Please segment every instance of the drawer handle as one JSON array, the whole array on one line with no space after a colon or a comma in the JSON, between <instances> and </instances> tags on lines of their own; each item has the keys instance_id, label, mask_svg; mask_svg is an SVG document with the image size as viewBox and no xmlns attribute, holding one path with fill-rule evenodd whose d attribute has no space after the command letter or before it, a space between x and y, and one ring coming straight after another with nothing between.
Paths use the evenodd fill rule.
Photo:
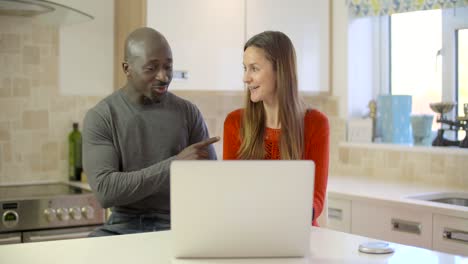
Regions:
<instances>
[{"instance_id":1,"label":"drawer handle","mask_svg":"<svg viewBox=\"0 0 468 264\"><path fill-rule=\"evenodd\" d=\"M328 218L339 220L342 220L343 218L343 211L342 209L334 208L328 208Z\"/></svg>"},{"instance_id":2,"label":"drawer handle","mask_svg":"<svg viewBox=\"0 0 468 264\"><path fill-rule=\"evenodd\" d=\"M0 245L5 244L21 243L21 235L16 236L8 237L4 238L0 238Z\"/></svg>"},{"instance_id":3,"label":"drawer handle","mask_svg":"<svg viewBox=\"0 0 468 264\"><path fill-rule=\"evenodd\" d=\"M403 232L414 234L421 234L421 223L410 221L393 218L391 220L392 228L393 230Z\"/></svg>"},{"instance_id":4,"label":"drawer handle","mask_svg":"<svg viewBox=\"0 0 468 264\"><path fill-rule=\"evenodd\" d=\"M463 242L468 243L468 232L463 232L463 231L446 228L444 228L443 234L443 238L456 241L460 241Z\"/></svg>"},{"instance_id":5,"label":"drawer handle","mask_svg":"<svg viewBox=\"0 0 468 264\"><path fill-rule=\"evenodd\" d=\"M87 232L81 232L66 234L48 235L44 235L30 236L27 242L37 242L48 241L57 240L68 239L83 238L88 237L91 232L89 231L85 231Z\"/></svg>"}]
</instances>

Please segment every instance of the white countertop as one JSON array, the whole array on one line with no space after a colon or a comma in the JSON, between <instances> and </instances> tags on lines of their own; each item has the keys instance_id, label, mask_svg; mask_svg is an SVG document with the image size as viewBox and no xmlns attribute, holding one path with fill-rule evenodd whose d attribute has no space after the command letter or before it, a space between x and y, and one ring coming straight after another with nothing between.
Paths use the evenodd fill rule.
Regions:
<instances>
[{"instance_id":1,"label":"white countertop","mask_svg":"<svg viewBox=\"0 0 468 264\"><path fill-rule=\"evenodd\" d=\"M166 231L128 235L56 241L7 245L0 246L0 262L17 264L30 263L40 264L61 263L98 263L103 264L136 263L140 264L149 263L167 264L171 263L171 231ZM226 263L241 264L276 263L286 264L291 263L389 263L395 264L404 263L421 263L468 264L468 258L392 243L390 244L395 250L393 254L377 255L364 254L358 251L359 244L365 242L374 240L367 238L321 228L311 227L311 246L310 257L306 260L287 261L283 259L268 261L258 259L226 260L192 260L183 262L190 263Z\"/></svg>"},{"instance_id":2,"label":"white countertop","mask_svg":"<svg viewBox=\"0 0 468 264\"><path fill-rule=\"evenodd\" d=\"M464 217L468 218L468 208L460 206L432 202L410 198L411 196L444 192L459 193L463 193L468 196L468 189L454 186L446 186L434 185L416 182L388 181L380 179L374 179L370 177L346 176L330 176L328 182L327 190L329 197L359 200L372 200L373 202L396 203L400 206L406 205L413 207L417 204L420 209L458 217ZM67 182L68 184L86 189L91 190L88 183L74 182Z\"/></svg>"},{"instance_id":3,"label":"white countertop","mask_svg":"<svg viewBox=\"0 0 468 264\"><path fill-rule=\"evenodd\" d=\"M468 190L454 186L442 186L419 183L404 182L398 181L384 181L380 179L373 179L369 177L343 176L330 176L328 183L328 193L329 197L349 199L352 200L372 200L373 203L379 202L389 204L398 202L398 206L407 206L412 209L416 204L419 209L459 217L463 217L468 218L468 207L433 202L409 198L411 196L443 192L463 193L464 195L468 195Z\"/></svg>"},{"instance_id":4,"label":"white countertop","mask_svg":"<svg viewBox=\"0 0 468 264\"><path fill-rule=\"evenodd\" d=\"M432 202L411 198L411 196L436 193L444 192L457 193L462 193L468 197L468 189L454 186L447 186L433 185L416 182L388 181L380 179L374 179L370 177L346 176L330 176L328 181L327 192L330 197L358 200L372 200L373 202L396 203L400 206L409 206L413 209L416 204L419 209L459 217L463 217L468 218L468 208L460 206ZM68 184L86 189L91 190L88 183L74 182L68 182Z\"/></svg>"},{"instance_id":5,"label":"white countertop","mask_svg":"<svg viewBox=\"0 0 468 264\"><path fill-rule=\"evenodd\" d=\"M92 191L91 190L91 188L89 184L88 183L84 183L79 181L66 181L68 182L64 182L70 185L74 186L88 190Z\"/></svg>"},{"instance_id":6,"label":"white countertop","mask_svg":"<svg viewBox=\"0 0 468 264\"><path fill-rule=\"evenodd\" d=\"M402 144L380 143L368 143L346 142L340 142L339 147L357 148L372 149L386 150L399 151L411 152L426 153L443 154L448 155L457 155L468 156L468 152L466 148L452 147L430 146L416 146L408 144Z\"/></svg>"}]
</instances>

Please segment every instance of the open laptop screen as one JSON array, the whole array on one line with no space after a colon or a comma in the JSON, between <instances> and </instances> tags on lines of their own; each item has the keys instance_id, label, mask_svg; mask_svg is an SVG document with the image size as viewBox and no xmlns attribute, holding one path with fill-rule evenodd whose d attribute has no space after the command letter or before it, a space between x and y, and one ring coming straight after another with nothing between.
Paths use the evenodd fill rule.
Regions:
<instances>
[{"instance_id":1,"label":"open laptop screen","mask_svg":"<svg viewBox=\"0 0 468 264\"><path fill-rule=\"evenodd\" d=\"M310 226L312 217L313 191L315 167L313 161L266 161L174 161L171 166L171 223L174 256L178 258L271 257L304 257L309 250Z\"/></svg>"}]
</instances>

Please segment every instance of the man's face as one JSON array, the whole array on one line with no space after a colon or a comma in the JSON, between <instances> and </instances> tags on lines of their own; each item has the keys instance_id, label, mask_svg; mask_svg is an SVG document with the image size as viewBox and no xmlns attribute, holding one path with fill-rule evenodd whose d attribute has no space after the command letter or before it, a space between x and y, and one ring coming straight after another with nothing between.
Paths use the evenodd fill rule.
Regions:
<instances>
[{"instance_id":1,"label":"man's face","mask_svg":"<svg viewBox=\"0 0 468 264\"><path fill-rule=\"evenodd\" d=\"M172 55L170 47L166 44L160 44L158 45L146 45L138 55L134 57L132 61L128 63L128 79L134 88L136 92L153 101L159 101L166 93L173 76L172 63Z\"/></svg>"}]
</instances>

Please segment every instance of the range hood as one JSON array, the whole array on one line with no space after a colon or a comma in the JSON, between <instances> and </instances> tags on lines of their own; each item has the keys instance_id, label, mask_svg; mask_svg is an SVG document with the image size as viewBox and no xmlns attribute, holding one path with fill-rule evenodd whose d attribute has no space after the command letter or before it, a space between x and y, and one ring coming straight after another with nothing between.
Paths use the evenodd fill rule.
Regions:
<instances>
[{"instance_id":1,"label":"range hood","mask_svg":"<svg viewBox=\"0 0 468 264\"><path fill-rule=\"evenodd\" d=\"M47 24L58 25L69 25L89 21L94 19L94 17L86 13L68 6L56 2L41 0L0 0L0 16L30 17Z\"/></svg>"}]
</instances>

